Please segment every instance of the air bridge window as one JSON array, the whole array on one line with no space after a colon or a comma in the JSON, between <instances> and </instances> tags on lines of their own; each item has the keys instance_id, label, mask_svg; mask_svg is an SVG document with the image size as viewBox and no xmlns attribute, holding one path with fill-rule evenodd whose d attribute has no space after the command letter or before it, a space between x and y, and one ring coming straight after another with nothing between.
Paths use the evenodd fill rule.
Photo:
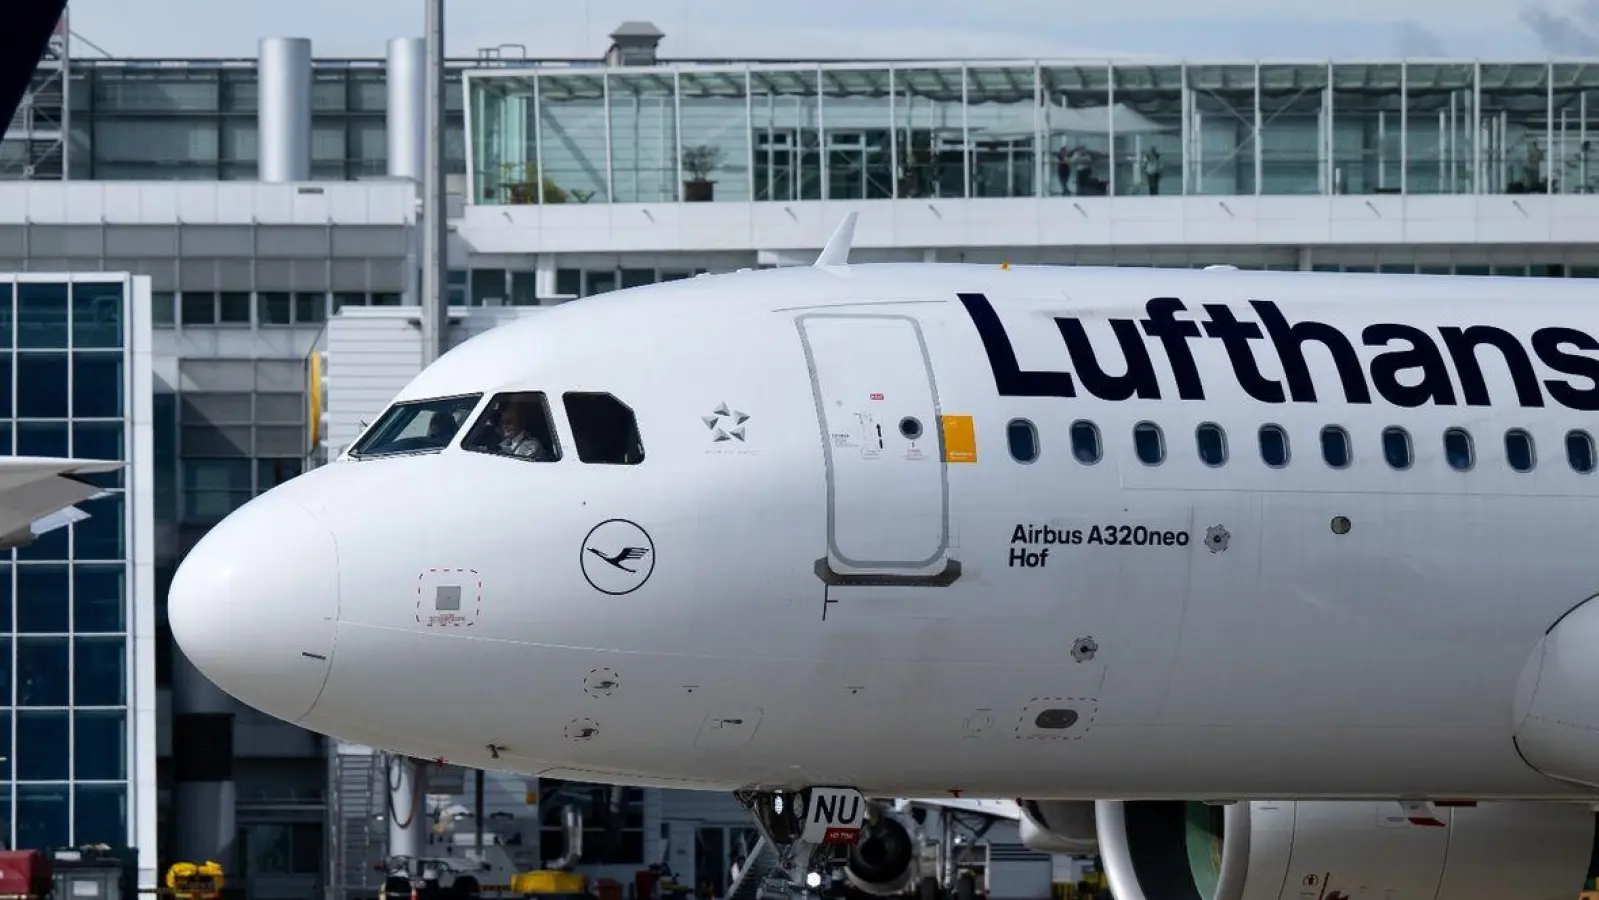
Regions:
<instances>
[{"instance_id":1,"label":"air bridge window","mask_svg":"<svg viewBox=\"0 0 1599 900\"><path fill-rule=\"evenodd\" d=\"M1582 474L1588 474L1594 472L1596 465L1596 456L1594 439L1586 432L1581 430L1571 430L1565 437L1569 465L1575 471Z\"/></svg>"},{"instance_id":2,"label":"air bridge window","mask_svg":"<svg viewBox=\"0 0 1599 900\"><path fill-rule=\"evenodd\" d=\"M496 394L463 443L463 448L469 451L536 461L558 461L561 457L546 397L542 391Z\"/></svg>"},{"instance_id":3,"label":"air bridge window","mask_svg":"<svg viewBox=\"0 0 1599 900\"><path fill-rule=\"evenodd\" d=\"M1396 470L1408 469L1413 461L1412 445L1409 434L1402 428L1395 426L1390 426L1382 431L1382 443L1384 458L1391 467Z\"/></svg>"},{"instance_id":4,"label":"air bridge window","mask_svg":"<svg viewBox=\"0 0 1599 900\"><path fill-rule=\"evenodd\" d=\"M1007 426L1007 437L1010 453L1014 460L1021 463L1030 463L1036 460L1039 454L1039 439L1037 430L1031 422L1025 419L1012 419Z\"/></svg>"},{"instance_id":5,"label":"air bridge window","mask_svg":"<svg viewBox=\"0 0 1599 900\"><path fill-rule=\"evenodd\" d=\"M350 450L350 457L361 459L396 455L438 452L449 445L482 395L474 394L454 397L400 402L392 405Z\"/></svg>"},{"instance_id":6,"label":"air bridge window","mask_svg":"<svg viewBox=\"0 0 1599 900\"><path fill-rule=\"evenodd\" d=\"M1268 424L1261 427L1259 431L1259 441L1262 458L1266 465L1275 468L1285 467L1289 459L1289 444L1287 435L1284 429L1278 425Z\"/></svg>"},{"instance_id":7,"label":"air bridge window","mask_svg":"<svg viewBox=\"0 0 1599 900\"><path fill-rule=\"evenodd\" d=\"M1445 455L1449 465L1457 471L1467 471L1473 467L1473 451L1472 444L1469 434L1463 429L1456 427L1447 429L1444 434L1444 443Z\"/></svg>"},{"instance_id":8,"label":"air bridge window","mask_svg":"<svg viewBox=\"0 0 1599 900\"><path fill-rule=\"evenodd\" d=\"M1148 422L1142 422L1135 425L1133 431L1135 452L1140 461L1146 465L1152 466L1160 464L1164 460L1165 450L1162 432L1156 424Z\"/></svg>"},{"instance_id":9,"label":"air bridge window","mask_svg":"<svg viewBox=\"0 0 1599 900\"><path fill-rule=\"evenodd\" d=\"M1335 469L1341 469L1350 466L1352 454L1350 438L1346 430L1337 426L1327 426L1322 429L1321 436L1322 453L1326 464Z\"/></svg>"},{"instance_id":10,"label":"air bridge window","mask_svg":"<svg viewBox=\"0 0 1599 900\"><path fill-rule=\"evenodd\" d=\"M1533 439L1529 433L1522 429L1510 429L1505 436L1505 448L1507 460L1512 469L1519 473L1529 472L1534 468L1535 460Z\"/></svg>"},{"instance_id":11,"label":"air bridge window","mask_svg":"<svg viewBox=\"0 0 1599 900\"><path fill-rule=\"evenodd\" d=\"M563 399L579 458L584 464L637 465L644 459L644 450L633 410L610 393L586 392L567 392Z\"/></svg>"},{"instance_id":12,"label":"air bridge window","mask_svg":"<svg viewBox=\"0 0 1599 900\"><path fill-rule=\"evenodd\" d=\"M1081 463L1088 465L1096 464L1102 458L1102 447L1099 430L1093 423L1085 420L1080 420L1073 423L1070 430L1073 456Z\"/></svg>"},{"instance_id":13,"label":"air bridge window","mask_svg":"<svg viewBox=\"0 0 1599 900\"><path fill-rule=\"evenodd\" d=\"M1217 467L1223 465L1226 460L1226 447L1225 436L1220 426L1212 423L1203 423L1196 430L1196 442L1199 456L1202 462L1211 467Z\"/></svg>"}]
</instances>

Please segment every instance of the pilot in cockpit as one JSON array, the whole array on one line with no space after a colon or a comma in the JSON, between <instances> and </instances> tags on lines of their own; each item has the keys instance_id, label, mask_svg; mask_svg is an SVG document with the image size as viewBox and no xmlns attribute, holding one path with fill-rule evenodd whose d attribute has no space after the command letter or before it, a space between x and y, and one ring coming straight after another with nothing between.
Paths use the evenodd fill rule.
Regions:
<instances>
[{"instance_id":1,"label":"pilot in cockpit","mask_svg":"<svg viewBox=\"0 0 1599 900\"><path fill-rule=\"evenodd\" d=\"M526 426L528 417L524 401L511 399L500 413L498 428L500 441L496 448L498 452L512 456L541 460L544 456L544 449L541 443L528 432Z\"/></svg>"},{"instance_id":2,"label":"pilot in cockpit","mask_svg":"<svg viewBox=\"0 0 1599 900\"><path fill-rule=\"evenodd\" d=\"M429 420L427 434L429 441L441 447L447 444L457 431L459 424L455 416L448 411L440 411L433 412Z\"/></svg>"}]
</instances>

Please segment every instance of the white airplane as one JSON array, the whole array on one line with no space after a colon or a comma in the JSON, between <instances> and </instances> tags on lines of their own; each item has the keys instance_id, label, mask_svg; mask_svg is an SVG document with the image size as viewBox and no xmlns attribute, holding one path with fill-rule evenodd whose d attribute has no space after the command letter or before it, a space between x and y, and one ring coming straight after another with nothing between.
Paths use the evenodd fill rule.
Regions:
<instances>
[{"instance_id":1,"label":"white airplane","mask_svg":"<svg viewBox=\"0 0 1599 900\"><path fill-rule=\"evenodd\" d=\"M596 782L735 791L794 873L845 841L858 885L896 890L915 853L894 816L859 817L892 797L1019 798L1031 824L1065 847L1099 846L1118 900L1178 897L1572 897L1594 857L1599 777L1599 486L1599 306L1587 280L918 264L846 265L852 215L814 266L704 277L586 298L473 338L426 367L338 460L265 493L220 523L185 559L170 590L171 629L186 655L216 684L253 708L346 740L474 767Z\"/></svg>"}]
</instances>

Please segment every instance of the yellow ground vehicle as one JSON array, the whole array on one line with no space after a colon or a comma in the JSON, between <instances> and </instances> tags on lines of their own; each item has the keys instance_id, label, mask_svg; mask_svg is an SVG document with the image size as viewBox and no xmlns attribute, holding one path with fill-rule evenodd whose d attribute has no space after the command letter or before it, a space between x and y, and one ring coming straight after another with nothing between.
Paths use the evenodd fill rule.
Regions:
<instances>
[{"instance_id":1,"label":"yellow ground vehicle","mask_svg":"<svg viewBox=\"0 0 1599 900\"><path fill-rule=\"evenodd\" d=\"M172 865L166 873L165 884L175 900L218 900L225 882L222 867L213 860L201 864L179 862Z\"/></svg>"}]
</instances>

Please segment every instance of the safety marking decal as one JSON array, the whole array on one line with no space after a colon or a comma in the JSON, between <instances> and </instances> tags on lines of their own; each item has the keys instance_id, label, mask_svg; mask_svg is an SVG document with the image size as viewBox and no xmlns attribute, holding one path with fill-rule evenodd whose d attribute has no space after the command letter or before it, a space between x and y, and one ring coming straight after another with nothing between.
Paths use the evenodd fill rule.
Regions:
<instances>
[{"instance_id":1,"label":"safety marking decal","mask_svg":"<svg viewBox=\"0 0 1599 900\"><path fill-rule=\"evenodd\" d=\"M430 568L419 574L415 613L416 622L430 628L441 627L469 627L476 624L481 614L482 588L480 573L476 569L460 568Z\"/></svg>"}]
</instances>

